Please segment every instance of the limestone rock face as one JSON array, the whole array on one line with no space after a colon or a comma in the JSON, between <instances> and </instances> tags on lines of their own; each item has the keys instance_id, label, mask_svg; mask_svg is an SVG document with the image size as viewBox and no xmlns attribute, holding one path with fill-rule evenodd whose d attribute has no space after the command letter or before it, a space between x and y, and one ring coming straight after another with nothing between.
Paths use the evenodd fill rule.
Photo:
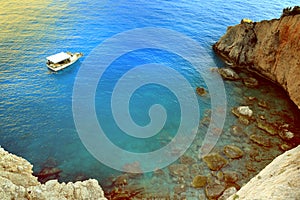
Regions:
<instances>
[{"instance_id":1,"label":"limestone rock face","mask_svg":"<svg viewBox=\"0 0 300 200\"><path fill-rule=\"evenodd\" d=\"M240 199L247 200L252 200L254 196L255 199L266 200L281 200L283 199L296 200L300 198L300 145L292 150L287 151L281 155L276 158L257 175L253 178L235 194L234 194L227 200L236 200Z\"/></svg>"},{"instance_id":2,"label":"limestone rock face","mask_svg":"<svg viewBox=\"0 0 300 200\"><path fill-rule=\"evenodd\" d=\"M32 165L26 160L22 158L15 155L9 153L0 147L0 199L15 199L22 200L33 199L37 200L56 199L60 199L64 200L71 199L88 199L107 200L104 196L104 192L99 185L97 180L92 179L84 181L80 181L73 183L60 183L56 180L51 180L42 185L37 179L37 178L32 175Z\"/></svg>"},{"instance_id":3,"label":"limestone rock face","mask_svg":"<svg viewBox=\"0 0 300 200\"><path fill-rule=\"evenodd\" d=\"M245 66L252 70L256 71L275 82L279 83L287 92L294 103L300 108L300 15L299 15L281 17L280 19L266 20L260 22L250 23L242 23L228 28L226 34L213 46L215 51L228 61L237 66Z\"/></svg>"}]
</instances>

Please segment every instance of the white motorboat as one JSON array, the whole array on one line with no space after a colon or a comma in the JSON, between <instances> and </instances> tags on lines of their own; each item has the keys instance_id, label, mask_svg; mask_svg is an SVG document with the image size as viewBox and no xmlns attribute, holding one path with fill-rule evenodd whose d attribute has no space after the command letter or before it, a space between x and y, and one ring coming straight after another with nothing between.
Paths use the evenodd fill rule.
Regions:
<instances>
[{"instance_id":1,"label":"white motorboat","mask_svg":"<svg viewBox=\"0 0 300 200\"><path fill-rule=\"evenodd\" d=\"M71 65L76 62L79 58L83 56L83 54L81 53L69 53L71 52L64 53L66 52L62 52L55 54L48 57L47 58L47 63L46 63L48 68L54 71L58 71L63 69Z\"/></svg>"}]
</instances>

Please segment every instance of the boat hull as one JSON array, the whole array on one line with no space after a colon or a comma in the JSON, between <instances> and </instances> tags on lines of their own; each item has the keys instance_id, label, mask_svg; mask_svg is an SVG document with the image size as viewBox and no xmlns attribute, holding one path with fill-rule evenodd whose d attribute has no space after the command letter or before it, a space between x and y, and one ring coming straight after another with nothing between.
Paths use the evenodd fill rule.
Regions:
<instances>
[{"instance_id":1,"label":"boat hull","mask_svg":"<svg viewBox=\"0 0 300 200\"><path fill-rule=\"evenodd\" d=\"M75 53L74 55L73 53L70 59L70 62L63 64L46 64L49 69L56 72L64 69L70 66L76 62L77 62L79 58L83 56L83 54L81 53Z\"/></svg>"}]
</instances>

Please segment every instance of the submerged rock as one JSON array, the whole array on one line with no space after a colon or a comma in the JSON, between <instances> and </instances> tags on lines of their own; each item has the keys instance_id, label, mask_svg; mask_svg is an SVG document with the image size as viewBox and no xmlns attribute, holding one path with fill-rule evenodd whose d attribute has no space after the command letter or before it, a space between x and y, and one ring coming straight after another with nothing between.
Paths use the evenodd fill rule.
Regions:
<instances>
[{"instance_id":1,"label":"submerged rock","mask_svg":"<svg viewBox=\"0 0 300 200\"><path fill-rule=\"evenodd\" d=\"M260 84L258 82L255 78L251 77L247 77L249 78L245 78L244 77L243 82L245 85L246 86L252 88L256 87Z\"/></svg>"},{"instance_id":2,"label":"submerged rock","mask_svg":"<svg viewBox=\"0 0 300 200\"><path fill-rule=\"evenodd\" d=\"M59 178L59 174L63 171L58 168L54 167L45 167L47 168L43 168L36 176L37 176L39 181L42 183L44 183L48 181L49 180L57 179Z\"/></svg>"},{"instance_id":3,"label":"submerged rock","mask_svg":"<svg viewBox=\"0 0 300 200\"><path fill-rule=\"evenodd\" d=\"M240 107L236 107L231 110L234 115L240 118L241 117L246 117L248 118L252 116L253 112L249 107L250 106L238 106Z\"/></svg>"},{"instance_id":4,"label":"submerged rock","mask_svg":"<svg viewBox=\"0 0 300 200\"><path fill-rule=\"evenodd\" d=\"M227 171L229 172L224 172L224 179L227 184L234 183L238 181L239 177L237 173L235 172Z\"/></svg>"},{"instance_id":5,"label":"submerged rock","mask_svg":"<svg viewBox=\"0 0 300 200\"><path fill-rule=\"evenodd\" d=\"M261 146L268 147L272 146L271 145L270 139L267 138L260 135L254 134L253 133L250 137L250 141L251 140L256 143L260 145Z\"/></svg>"},{"instance_id":6,"label":"submerged rock","mask_svg":"<svg viewBox=\"0 0 300 200\"><path fill-rule=\"evenodd\" d=\"M231 80L237 80L241 78L238 75L233 69L229 68L218 68L218 69L219 74L224 78L222 79Z\"/></svg>"},{"instance_id":7,"label":"submerged rock","mask_svg":"<svg viewBox=\"0 0 300 200\"><path fill-rule=\"evenodd\" d=\"M290 131L286 130L281 130L283 131L279 131L279 136L284 140L288 140L286 141L293 139L294 137L294 133Z\"/></svg>"},{"instance_id":8,"label":"submerged rock","mask_svg":"<svg viewBox=\"0 0 300 200\"><path fill-rule=\"evenodd\" d=\"M281 144L280 147L281 150L286 151L291 149L294 147L290 144L284 143L285 144Z\"/></svg>"},{"instance_id":9,"label":"submerged rock","mask_svg":"<svg viewBox=\"0 0 300 200\"><path fill-rule=\"evenodd\" d=\"M128 183L129 178L128 174L123 174L117 177L113 180L113 185L117 187L127 185Z\"/></svg>"},{"instance_id":10,"label":"submerged rock","mask_svg":"<svg viewBox=\"0 0 300 200\"><path fill-rule=\"evenodd\" d=\"M259 100L258 105L259 106L263 108L268 108L269 107L267 102L263 100Z\"/></svg>"},{"instance_id":11,"label":"submerged rock","mask_svg":"<svg viewBox=\"0 0 300 200\"><path fill-rule=\"evenodd\" d=\"M205 186L207 182L207 178L206 176L198 175L196 176L195 176L193 180L191 186L192 184L192 187L196 188L200 188Z\"/></svg>"},{"instance_id":12,"label":"submerged rock","mask_svg":"<svg viewBox=\"0 0 300 200\"><path fill-rule=\"evenodd\" d=\"M179 177L177 176L184 177L189 177L189 169L188 165L184 164L173 164L169 166L168 167L169 171L172 176Z\"/></svg>"},{"instance_id":13,"label":"submerged rock","mask_svg":"<svg viewBox=\"0 0 300 200\"><path fill-rule=\"evenodd\" d=\"M250 106L238 106L240 107L235 107L231 110L234 115L239 118L239 122L246 125L249 125L250 121L251 120L252 120L253 111L248 107Z\"/></svg>"},{"instance_id":14,"label":"submerged rock","mask_svg":"<svg viewBox=\"0 0 300 200\"><path fill-rule=\"evenodd\" d=\"M223 150L227 157L231 158L232 159L237 159L242 157L244 153L243 152L241 149L236 146L232 145L226 145Z\"/></svg>"},{"instance_id":15,"label":"submerged rock","mask_svg":"<svg viewBox=\"0 0 300 200\"><path fill-rule=\"evenodd\" d=\"M253 115L253 111L248 107L250 106L239 106L238 108L237 106L237 111L238 111L240 115L251 117Z\"/></svg>"},{"instance_id":16,"label":"submerged rock","mask_svg":"<svg viewBox=\"0 0 300 200\"><path fill-rule=\"evenodd\" d=\"M278 130L273 124L267 122L262 120L258 120L257 123L258 128L259 128L265 131L271 135L275 135L278 134L279 131Z\"/></svg>"},{"instance_id":17,"label":"submerged rock","mask_svg":"<svg viewBox=\"0 0 300 200\"><path fill-rule=\"evenodd\" d=\"M217 153L211 153L209 154L208 154L202 158L207 165L211 170L215 171L219 170L229 162L219 154Z\"/></svg>"},{"instance_id":18,"label":"submerged rock","mask_svg":"<svg viewBox=\"0 0 300 200\"><path fill-rule=\"evenodd\" d=\"M187 164L191 165L197 162L196 161L194 158L193 158L189 156L185 155L184 155L180 157L180 163L183 164Z\"/></svg>"},{"instance_id":19,"label":"submerged rock","mask_svg":"<svg viewBox=\"0 0 300 200\"><path fill-rule=\"evenodd\" d=\"M196 89L196 93L200 96L204 96L208 93L207 92L204 88L200 87L197 87Z\"/></svg>"},{"instance_id":20,"label":"submerged rock","mask_svg":"<svg viewBox=\"0 0 300 200\"><path fill-rule=\"evenodd\" d=\"M239 126L234 125L234 126L231 127L231 132L232 134L237 136L241 136L245 134L242 128Z\"/></svg>"},{"instance_id":21,"label":"submerged rock","mask_svg":"<svg viewBox=\"0 0 300 200\"><path fill-rule=\"evenodd\" d=\"M212 183L208 184L205 188L205 193L208 198L209 199L211 200L216 199L221 196L223 192L226 188L224 183Z\"/></svg>"},{"instance_id":22,"label":"submerged rock","mask_svg":"<svg viewBox=\"0 0 300 200\"><path fill-rule=\"evenodd\" d=\"M128 172L128 174L130 177L134 177L139 176L143 174L143 172L140 166L140 163L138 162L134 162L132 163L128 163L123 166L123 170L126 172Z\"/></svg>"},{"instance_id":23,"label":"submerged rock","mask_svg":"<svg viewBox=\"0 0 300 200\"><path fill-rule=\"evenodd\" d=\"M179 194L180 194L186 191L186 186L183 184L177 184L179 185L175 185L173 191L174 189L174 193Z\"/></svg>"}]
</instances>

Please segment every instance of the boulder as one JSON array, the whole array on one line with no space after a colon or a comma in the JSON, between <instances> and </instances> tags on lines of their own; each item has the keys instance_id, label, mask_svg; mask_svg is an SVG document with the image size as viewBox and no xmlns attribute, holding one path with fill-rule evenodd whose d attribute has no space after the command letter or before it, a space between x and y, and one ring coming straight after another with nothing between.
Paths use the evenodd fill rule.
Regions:
<instances>
[{"instance_id":1,"label":"boulder","mask_svg":"<svg viewBox=\"0 0 300 200\"><path fill-rule=\"evenodd\" d=\"M259 83L258 82L255 78L251 77L246 77L248 78L243 78L243 82L245 85L246 86L250 88L254 88L258 86Z\"/></svg>"},{"instance_id":2,"label":"boulder","mask_svg":"<svg viewBox=\"0 0 300 200\"><path fill-rule=\"evenodd\" d=\"M251 117L253 115L253 111L248 107L250 106L239 106L238 108L237 106L237 110L240 115Z\"/></svg>"},{"instance_id":3,"label":"boulder","mask_svg":"<svg viewBox=\"0 0 300 200\"><path fill-rule=\"evenodd\" d=\"M205 193L208 199L212 200L216 199L221 196L223 192L226 188L224 183L212 183L208 184L205 188Z\"/></svg>"},{"instance_id":4,"label":"boulder","mask_svg":"<svg viewBox=\"0 0 300 200\"><path fill-rule=\"evenodd\" d=\"M278 134L279 130L272 124L263 120L258 120L257 123L257 127L261 129L262 130L266 131L267 133L271 135L275 135Z\"/></svg>"},{"instance_id":5,"label":"boulder","mask_svg":"<svg viewBox=\"0 0 300 200\"><path fill-rule=\"evenodd\" d=\"M200 87L197 87L196 89L196 93L200 96L204 96L208 93L207 92L204 88Z\"/></svg>"},{"instance_id":6,"label":"boulder","mask_svg":"<svg viewBox=\"0 0 300 200\"><path fill-rule=\"evenodd\" d=\"M242 128L242 127L234 125L230 128L232 129L230 131L233 135L237 136L241 136L245 134Z\"/></svg>"},{"instance_id":7,"label":"boulder","mask_svg":"<svg viewBox=\"0 0 300 200\"><path fill-rule=\"evenodd\" d=\"M257 144L261 146L268 147L272 146L271 145L270 139L267 138L260 135L254 134L253 133L250 137L250 141L251 140Z\"/></svg>"},{"instance_id":8,"label":"boulder","mask_svg":"<svg viewBox=\"0 0 300 200\"><path fill-rule=\"evenodd\" d=\"M237 182L239 178L237 173L235 172L227 171L229 172L224 172L224 179L227 184L233 183Z\"/></svg>"},{"instance_id":9,"label":"boulder","mask_svg":"<svg viewBox=\"0 0 300 200\"><path fill-rule=\"evenodd\" d=\"M192 184L192 187L196 188L200 188L205 186L207 182L207 178L206 176L198 175L196 176L195 176L193 180L191 186Z\"/></svg>"},{"instance_id":10,"label":"boulder","mask_svg":"<svg viewBox=\"0 0 300 200\"><path fill-rule=\"evenodd\" d=\"M280 149L284 151L286 151L291 149L294 147L292 145L287 143L284 143L280 145Z\"/></svg>"},{"instance_id":11,"label":"boulder","mask_svg":"<svg viewBox=\"0 0 300 200\"><path fill-rule=\"evenodd\" d=\"M189 156L185 155L184 155L180 157L180 163L182 164L186 164L191 165L197 162L196 161L194 158L193 158Z\"/></svg>"},{"instance_id":12,"label":"boulder","mask_svg":"<svg viewBox=\"0 0 300 200\"><path fill-rule=\"evenodd\" d=\"M219 68L218 71L220 75L221 75L223 79L228 80L237 80L241 78L239 76L233 69L229 68Z\"/></svg>"},{"instance_id":13,"label":"boulder","mask_svg":"<svg viewBox=\"0 0 300 200\"><path fill-rule=\"evenodd\" d=\"M211 153L206 155L202 158L203 160L211 170L215 171L219 170L229 162L219 154L217 153Z\"/></svg>"},{"instance_id":14,"label":"boulder","mask_svg":"<svg viewBox=\"0 0 300 200\"><path fill-rule=\"evenodd\" d=\"M63 171L61 169L54 167L46 167L42 169L36 176L37 176L39 181L42 183L44 183L48 181L49 180L57 179L59 178L59 174Z\"/></svg>"},{"instance_id":15,"label":"boulder","mask_svg":"<svg viewBox=\"0 0 300 200\"><path fill-rule=\"evenodd\" d=\"M188 177L189 175L189 169L188 165L184 164L173 164L169 166L168 167L169 171L172 176L179 177Z\"/></svg>"},{"instance_id":16,"label":"boulder","mask_svg":"<svg viewBox=\"0 0 300 200\"><path fill-rule=\"evenodd\" d=\"M259 100L258 105L259 106L263 108L269 108L269 106L267 102L263 100Z\"/></svg>"},{"instance_id":17,"label":"boulder","mask_svg":"<svg viewBox=\"0 0 300 200\"><path fill-rule=\"evenodd\" d=\"M243 152L241 149L236 146L232 145L226 145L223 150L226 156L232 159L237 159L242 157L244 153Z\"/></svg>"},{"instance_id":18,"label":"boulder","mask_svg":"<svg viewBox=\"0 0 300 200\"><path fill-rule=\"evenodd\" d=\"M281 130L283 131L279 131L279 136L284 140L288 141L294 138L294 133L290 131L286 130Z\"/></svg>"}]
</instances>

